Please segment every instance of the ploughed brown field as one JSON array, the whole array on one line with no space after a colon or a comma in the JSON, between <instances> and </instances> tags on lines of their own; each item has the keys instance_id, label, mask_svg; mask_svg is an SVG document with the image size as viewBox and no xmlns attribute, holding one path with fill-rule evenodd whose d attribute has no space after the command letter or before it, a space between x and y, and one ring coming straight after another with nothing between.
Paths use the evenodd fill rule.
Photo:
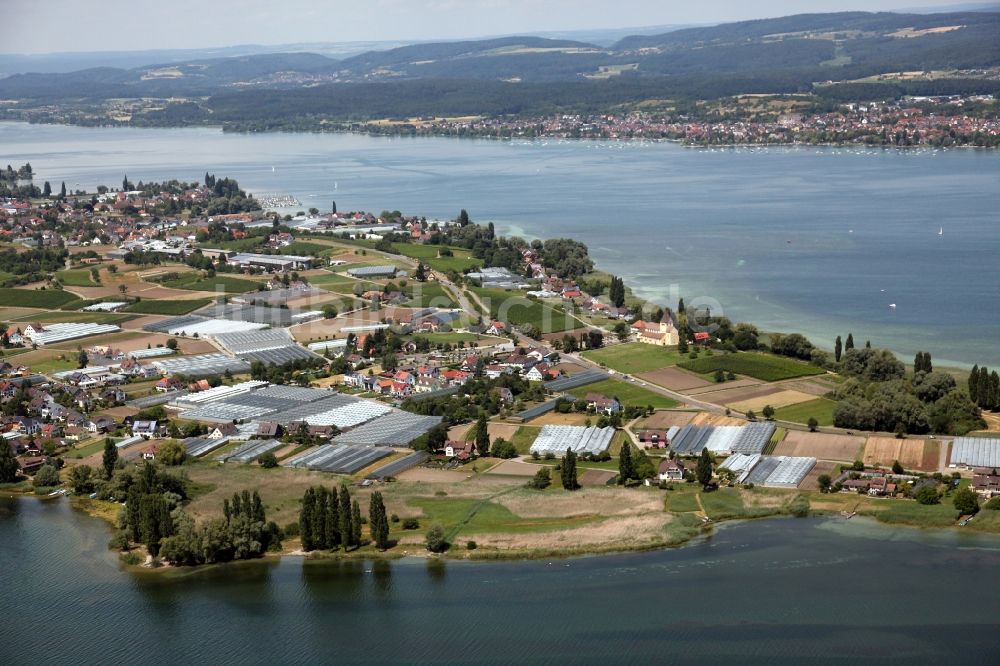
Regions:
<instances>
[{"instance_id":1,"label":"ploughed brown field","mask_svg":"<svg viewBox=\"0 0 1000 666\"><path fill-rule=\"evenodd\" d=\"M774 455L796 456L808 456L823 460L851 462L858 459L865 442L864 437L821 433L813 433L797 431L789 431L784 440L777 445L774 451Z\"/></svg>"},{"instance_id":2,"label":"ploughed brown field","mask_svg":"<svg viewBox=\"0 0 1000 666\"><path fill-rule=\"evenodd\" d=\"M651 429L664 430L674 426L682 427L689 424L693 420L698 413L694 412L660 410L643 420L632 429L636 430Z\"/></svg>"},{"instance_id":3,"label":"ploughed brown field","mask_svg":"<svg viewBox=\"0 0 1000 666\"><path fill-rule=\"evenodd\" d=\"M837 463L828 461L818 461L811 471L804 477L797 487L803 490L816 490L819 488L818 481L819 476L825 474L829 475L831 479L835 476L833 472L837 466Z\"/></svg>"},{"instance_id":4,"label":"ploughed brown field","mask_svg":"<svg viewBox=\"0 0 1000 666\"><path fill-rule=\"evenodd\" d=\"M936 440L908 439L898 439L894 437L870 437L865 447L863 460L866 465L878 465L889 468L896 460L906 469L914 469L924 471L933 471L938 469L939 463L940 443Z\"/></svg>"},{"instance_id":5,"label":"ploughed brown field","mask_svg":"<svg viewBox=\"0 0 1000 666\"><path fill-rule=\"evenodd\" d=\"M644 373L636 375L642 379L672 390L682 390L698 388L712 385L712 383L702 378L674 367L669 367L658 370Z\"/></svg>"}]
</instances>

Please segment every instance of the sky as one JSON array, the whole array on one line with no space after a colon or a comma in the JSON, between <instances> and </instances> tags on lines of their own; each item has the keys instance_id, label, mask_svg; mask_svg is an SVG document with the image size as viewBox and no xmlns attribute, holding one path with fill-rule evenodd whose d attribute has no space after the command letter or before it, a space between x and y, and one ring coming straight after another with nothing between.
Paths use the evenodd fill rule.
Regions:
<instances>
[{"instance_id":1,"label":"sky","mask_svg":"<svg viewBox=\"0 0 1000 666\"><path fill-rule=\"evenodd\" d=\"M854 10L895 10L969 3L944 0L708 0L700 3L687 0L176 0L0 0L0 53L38 53L195 48L250 44L457 39L516 33L684 24L708 24L802 13Z\"/></svg>"}]
</instances>

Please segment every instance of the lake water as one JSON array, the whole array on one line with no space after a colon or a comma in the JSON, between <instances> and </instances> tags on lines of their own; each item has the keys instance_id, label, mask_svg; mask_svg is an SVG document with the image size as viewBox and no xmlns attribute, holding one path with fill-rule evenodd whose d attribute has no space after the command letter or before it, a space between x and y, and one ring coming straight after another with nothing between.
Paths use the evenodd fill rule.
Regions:
<instances>
[{"instance_id":1,"label":"lake water","mask_svg":"<svg viewBox=\"0 0 1000 666\"><path fill-rule=\"evenodd\" d=\"M573 141L511 141L374 137L338 134L226 134L214 129L168 129L88 128L1 123L0 164L31 161L40 180L65 181L70 188L120 184L125 172L131 180L200 179L206 171L237 178L250 191L295 194L305 207L328 210L333 199L341 211L394 209L430 217L454 217L464 206L476 221L494 221L501 232L544 238L566 236L587 242L598 265L623 276L639 295L670 305L680 296L738 320L749 320L771 330L801 331L828 349L837 334L890 347L909 358L918 350L931 351L937 363L1000 365L1000 153L993 151L874 150L850 148L691 149L668 143Z\"/></svg>"},{"instance_id":2,"label":"lake water","mask_svg":"<svg viewBox=\"0 0 1000 666\"><path fill-rule=\"evenodd\" d=\"M680 662L801 663L840 659L910 663L997 663L1000 658L1000 539L952 532L925 532L838 519L777 519L724 526L716 535L679 549L641 554L516 563L427 562L418 559L378 563L305 562L297 557L188 571L179 576L125 573L105 546L109 531L103 523L71 509L68 500L4 499L0 499L0 568L5 586L0 601L0 663L11 665L166 663L256 664L381 663L647 663Z\"/></svg>"}]
</instances>

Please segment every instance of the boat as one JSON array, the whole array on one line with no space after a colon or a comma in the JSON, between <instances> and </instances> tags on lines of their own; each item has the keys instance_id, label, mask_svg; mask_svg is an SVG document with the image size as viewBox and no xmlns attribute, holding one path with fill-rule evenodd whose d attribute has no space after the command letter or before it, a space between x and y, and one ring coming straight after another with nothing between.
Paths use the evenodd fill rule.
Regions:
<instances>
[{"instance_id":1,"label":"boat","mask_svg":"<svg viewBox=\"0 0 1000 666\"><path fill-rule=\"evenodd\" d=\"M943 235L943 228L942 226L939 230L938 235L941 236Z\"/></svg>"},{"instance_id":2,"label":"boat","mask_svg":"<svg viewBox=\"0 0 1000 666\"><path fill-rule=\"evenodd\" d=\"M897 305L895 303L891 303L890 305L889 303L889 308L892 309L896 309Z\"/></svg>"}]
</instances>

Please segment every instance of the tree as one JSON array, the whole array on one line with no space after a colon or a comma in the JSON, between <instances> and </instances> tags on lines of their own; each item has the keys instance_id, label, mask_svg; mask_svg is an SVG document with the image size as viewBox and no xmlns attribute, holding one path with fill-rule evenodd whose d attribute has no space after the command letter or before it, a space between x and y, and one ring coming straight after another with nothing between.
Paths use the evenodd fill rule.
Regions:
<instances>
[{"instance_id":1,"label":"tree","mask_svg":"<svg viewBox=\"0 0 1000 666\"><path fill-rule=\"evenodd\" d=\"M438 524L434 524L428 531L426 535L426 547L429 552L438 553L444 552L448 548L448 544L445 538L445 533L443 527Z\"/></svg>"},{"instance_id":2,"label":"tree","mask_svg":"<svg viewBox=\"0 0 1000 666\"><path fill-rule=\"evenodd\" d=\"M0 445L0 483L11 483L17 480L20 472L20 467L13 450L7 442L2 442Z\"/></svg>"},{"instance_id":3,"label":"tree","mask_svg":"<svg viewBox=\"0 0 1000 666\"><path fill-rule=\"evenodd\" d=\"M351 544L356 547L360 546L362 533L362 519L359 504L357 500L353 500L351 506Z\"/></svg>"},{"instance_id":4,"label":"tree","mask_svg":"<svg viewBox=\"0 0 1000 666\"><path fill-rule=\"evenodd\" d=\"M577 454L570 449L567 449L566 453L563 457L561 463L561 480L563 488L570 491L575 490L579 487L577 480Z\"/></svg>"},{"instance_id":5,"label":"tree","mask_svg":"<svg viewBox=\"0 0 1000 666\"><path fill-rule=\"evenodd\" d=\"M515 445L511 442L502 438L497 438L494 442L491 449L491 453L494 457L502 459L509 459L517 457L517 451Z\"/></svg>"},{"instance_id":6,"label":"tree","mask_svg":"<svg viewBox=\"0 0 1000 666\"><path fill-rule=\"evenodd\" d=\"M60 193L60 198L65 199L67 195L67 191L66 186L64 180L61 184Z\"/></svg>"},{"instance_id":7,"label":"tree","mask_svg":"<svg viewBox=\"0 0 1000 666\"><path fill-rule=\"evenodd\" d=\"M179 442L172 440L162 445L159 450L159 459L165 464L169 466L181 465L185 460L187 455L186 448Z\"/></svg>"},{"instance_id":8,"label":"tree","mask_svg":"<svg viewBox=\"0 0 1000 666\"><path fill-rule=\"evenodd\" d=\"M465 209L461 209L458 218L459 225L462 227L468 226L470 222L470 218L469 215Z\"/></svg>"},{"instance_id":9,"label":"tree","mask_svg":"<svg viewBox=\"0 0 1000 666\"><path fill-rule=\"evenodd\" d=\"M265 453L258 458L258 462L261 467L265 469L272 469L278 467L278 461L274 453L269 451Z\"/></svg>"},{"instance_id":10,"label":"tree","mask_svg":"<svg viewBox=\"0 0 1000 666\"><path fill-rule=\"evenodd\" d=\"M940 503L940 498L937 491L933 486L925 485L920 488L915 495L915 498L917 502L923 505L935 505Z\"/></svg>"},{"instance_id":11,"label":"tree","mask_svg":"<svg viewBox=\"0 0 1000 666\"><path fill-rule=\"evenodd\" d=\"M490 444L489 437L487 416L483 412L477 421L474 432L474 440L476 449L479 456L484 457L489 453Z\"/></svg>"},{"instance_id":12,"label":"tree","mask_svg":"<svg viewBox=\"0 0 1000 666\"><path fill-rule=\"evenodd\" d=\"M964 486L956 491L953 500L954 508L964 515L975 514L980 510L977 493L968 486Z\"/></svg>"},{"instance_id":13,"label":"tree","mask_svg":"<svg viewBox=\"0 0 1000 666\"><path fill-rule=\"evenodd\" d=\"M706 489L712 481L712 458L707 449L703 449L697 463L695 476L697 481Z\"/></svg>"},{"instance_id":14,"label":"tree","mask_svg":"<svg viewBox=\"0 0 1000 666\"><path fill-rule=\"evenodd\" d=\"M849 333L846 340L844 347L844 352L851 350L855 348L854 338L853 337L853 333Z\"/></svg>"},{"instance_id":15,"label":"tree","mask_svg":"<svg viewBox=\"0 0 1000 666\"><path fill-rule=\"evenodd\" d=\"M51 184L47 181L45 181L43 187L43 191L42 193L44 197L50 197L52 192Z\"/></svg>"},{"instance_id":16,"label":"tree","mask_svg":"<svg viewBox=\"0 0 1000 666\"><path fill-rule=\"evenodd\" d=\"M426 269L422 262L418 261L418 263L414 275L414 279L420 282L424 282L427 278Z\"/></svg>"},{"instance_id":17,"label":"tree","mask_svg":"<svg viewBox=\"0 0 1000 666\"><path fill-rule=\"evenodd\" d=\"M895 460L891 467L893 474L903 474L905 470L899 461Z\"/></svg>"},{"instance_id":18,"label":"tree","mask_svg":"<svg viewBox=\"0 0 1000 666\"><path fill-rule=\"evenodd\" d=\"M548 487L551 483L551 475L549 467L543 465L528 482L528 487L539 490L542 490Z\"/></svg>"},{"instance_id":19,"label":"tree","mask_svg":"<svg viewBox=\"0 0 1000 666\"><path fill-rule=\"evenodd\" d=\"M56 486L61 483L58 471L54 465L50 464L45 464L40 467L35 474L32 480L33 485L37 487L47 487Z\"/></svg>"},{"instance_id":20,"label":"tree","mask_svg":"<svg viewBox=\"0 0 1000 666\"><path fill-rule=\"evenodd\" d=\"M345 551L347 551L354 531L352 522L351 503L350 495L346 484L341 485L338 500L338 513L339 521L338 526L342 544Z\"/></svg>"},{"instance_id":21,"label":"tree","mask_svg":"<svg viewBox=\"0 0 1000 666\"><path fill-rule=\"evenodd\" d=\"M78 362L78 368L82 369L86 368L89 362L89 358L85 350L81 349L78 354L77 360Z\"/></svg>"},{"instance_id":22,"label":"tree","mask_svg":"<svg viewBox=\"0 0 1000 666\"><path fill-rule=\"evenodd\" d=\"M378 550L384 551L388 546L389 526L382 495L380 491L374 491L370 497L369 518L369 527L372 540Z\"/></svg>"},{"instance_id":23,"label":"tree","mask_svg":"<svg viewBox=\"0 0 1000 666\"><path fill-rule=\"evenodd\" d=\"M775 410L773 406L769 405L765 405L762 411L762 414L766 420L773 420L775 414Z\"/></svg>"},{"instance_id":24,"label":"tree","mask_svg":"<svg viewBox=\"0 0 1000 666\"><path fill-rule=\"evenodd\" d=\"M819 424L816 418L810 417L808 420L807 425L810 432L816 432Z\"/></svg>"},{"instance_id":25,"label":"tree","mask_svg":"<svg viewBox=\"0 0 1000 666\"><path fill-rule=\"evenodd\" d=\"M118 460L118 450L114 443L110 438L106 438L104 448L103 457L102 461L105 479L110 480L113 474L115 466Z\"/></svg>"},{"instance_id":26,"label":"tree","mask_svg":"<svg viewBox=\"0 0 1000 666\"><path fill-rule=\"evenodd\" d=\"M635 467L632 458L631 450L632 448L630 442L625 442L622 447L619 457L619 484L626 484L631 480L636 479Z\"/></svg>"},{"instance_id":27,"label":"tree","mask_svg":"<svg viewBox=\"0 0 1000 666\"><path fill-rule=\"evenodd\" d=\"M178 344L176 338L170 338L166 341L165 346L172 351L176 351Z\"/></svg>"},{"instance_id":28,"label":"tree","mask_svg":"<svg viewBox=\"0 0 1000 666\"><path fill-rule=\"evenodd\" d=\"M94 486L93 469L87 465L78 465L73 467L70 473L70 481L74 492L78 494L85 494L93 492Z\"/></svg>"},{"instance_id":29,"label":"tree","mask_svg":"<svg viewBox=\"0 0 1000 666\"><path fill-rule=\"evenodd\" d=\"M832 480L829 474L822 474L817 478L817 482L821 492L825 493L830 492L832 484Z\"/></svg>"},{"instance_id":30,"label":"tree","mask_svg":"<svg viewBox=\"0 0 1000 666\"><path fill-rule=\"evenodd\" d=\"M834 348L835 361L839 363L841 359L843 348L841 337L839 334L836 338Z\"/></svg>"}]
</instances>

